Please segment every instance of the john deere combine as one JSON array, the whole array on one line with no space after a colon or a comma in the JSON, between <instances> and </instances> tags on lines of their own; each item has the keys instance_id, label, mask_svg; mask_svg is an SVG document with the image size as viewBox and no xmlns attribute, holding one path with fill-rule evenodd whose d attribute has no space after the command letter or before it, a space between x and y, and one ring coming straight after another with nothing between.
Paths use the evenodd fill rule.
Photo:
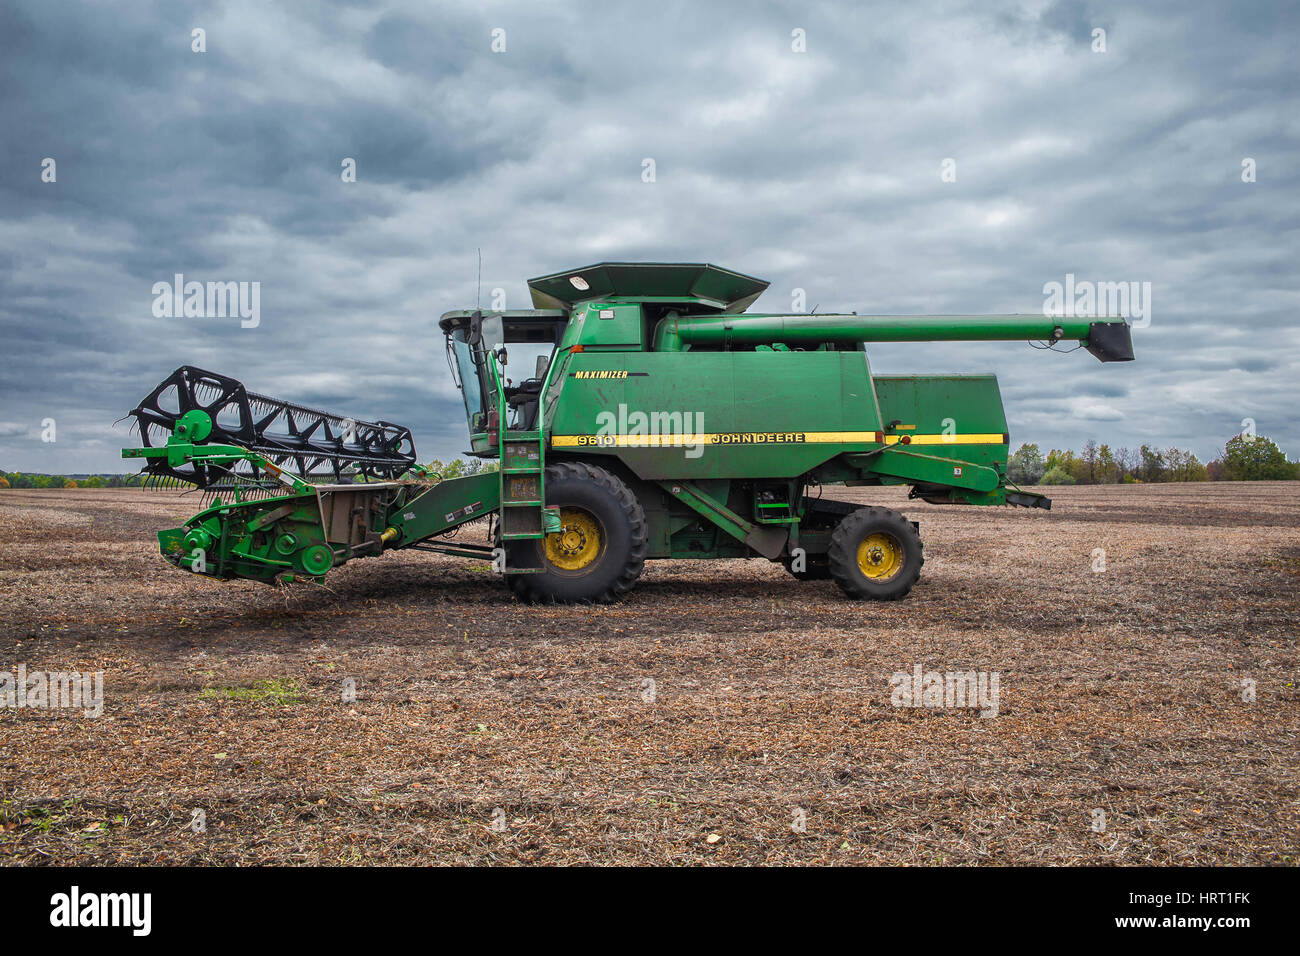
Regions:
<instances>
[{"instance_id":1,"label":"john deere combine","mask_svg":"<svg viewBox=\"0 0 1300 956\"><path fill-rule=\"evenodd\" d=\"M188 367L178 369L133 410L144 446L122 452L142 460L149 479L194 484L211 496L210 506L159 537L162 554L179 567L221 579L316 580L348 560L408 547L492 562L521 599L551 601L610 601L631 590L648 558L764 558L781 563L800 580L831 578L851 598L898 599L916 583L924 560L917 525L891 509L843 503L823 494L827 485L907 485L913 498L938 503L1051 507L1045 496L1016 489L1006 481L1009 436L996 378L989 375L873 376L863 343L950 340L1074 341L1104 362L1133 359L1129 328L1123 320L1029 316L897 316L746 313L768 283L710 265L605 263L530 280L534 310L448 312L440 320L452 373L465 401L471 455L500 467L441 481L418 467L409 430L389 423L359 421L250 393L234 379ZM485 519L478 542L452 538L458 527Z\"/></svg>"}]
</instances>

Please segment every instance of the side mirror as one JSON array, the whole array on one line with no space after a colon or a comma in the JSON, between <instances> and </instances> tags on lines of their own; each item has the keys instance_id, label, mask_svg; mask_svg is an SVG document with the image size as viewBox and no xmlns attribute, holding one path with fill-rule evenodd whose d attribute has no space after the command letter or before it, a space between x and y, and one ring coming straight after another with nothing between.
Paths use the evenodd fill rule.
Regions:
<instances>
[{"instance_id":1,"label":"side mirror","mask_svg":"<svg viewBox=\"0 0 1300 956\"><path fill-rule=\"evenodd\" d=\"M475 347L481 346L486 350L491 350L504 343L505 339L503 317L498 314L484 315L481 311L477 311L471 315L466 339L468 344Z\"/></svg>"},{"instance_id":2,"label":"side mirror","mask_svg":"<svg viewBox=\"0 0 1300 956\"><path fill-rule=\"evenodd\" d=\"M550 357L544 354L538 356L536 364L536 369L534 377L539 381L543 380L549 367L550 361Z\"/></svg>"},{"instance_id":3,"label":"side mirror","mask_svg":"<svg viewBox=\"0 0 1300 956\"><path fill-rule=\"evenodd\" d=\"M505 343L504 323L502 317L498 314L483 317L481 324L481 339L484 349L492 350Z\"/></svg>"}]
</instances>

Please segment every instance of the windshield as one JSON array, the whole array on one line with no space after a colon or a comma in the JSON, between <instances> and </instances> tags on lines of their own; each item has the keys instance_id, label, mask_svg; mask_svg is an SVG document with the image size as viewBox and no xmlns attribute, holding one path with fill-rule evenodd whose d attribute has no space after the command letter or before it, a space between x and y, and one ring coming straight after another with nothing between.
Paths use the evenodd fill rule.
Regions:
<instances>
[{"instance_id":1,"label":"windshield","mask_svg":"<svg viewBox=\"0 0 1300 956\"><path fill-rule=\"evenodd\" d=\"M508 386L518 386L530 380L540 381L545 375L554 346L552 343L516 343L508 346L507 355L508 364L504 366Z\"/></svg>"},{"instance_id":2,"label":"windshield","mask_svg":"<svg viewBox=\"0 0 1300 956\"><path fill-rule=\"evenodd\" d=\"M474 361L471 348L465 341L467 330L462 327L451 332L450 338L456 361L453 370L456 374L457 384L461 391L471 429L473 432L473 420L475 415L483 411L484 404L482 387Z\"/></svg>"}]
</instances>

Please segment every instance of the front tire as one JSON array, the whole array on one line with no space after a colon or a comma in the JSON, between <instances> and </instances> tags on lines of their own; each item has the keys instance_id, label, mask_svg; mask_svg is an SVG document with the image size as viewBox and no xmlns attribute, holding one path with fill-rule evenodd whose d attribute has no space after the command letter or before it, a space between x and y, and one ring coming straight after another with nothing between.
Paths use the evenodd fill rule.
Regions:
<instances>
[{"instance_id":1,"label":"front tire","mask_svg":"<svg viewBox=\"0 0 1300 956\"><path fill-rule=\"evenodd\" d=\"M560 508L563 530L538 539L507 542L507 567L542 568L540 572L505 575L511 589L524 601L552 603L611 603L630 591L642 572L648 547L647 522L640 502L620 479L602 468L584 463L566 462L547 467L544 490L547 505Z\"/></svg>"},{"instance_id":2,"label":"front tire","mask_svg":"<svg viewBox=\"0 0 1300 956\"><path fill-rule=\"evenodd\" d=\"M870 507L857 510L844 517L833 532L828 556L831 577L846 595L852 599L899 600L908 593L919 578L923 561L922 544L916 528L902 515L887 508Z\"/></svg>"}]
</instances>

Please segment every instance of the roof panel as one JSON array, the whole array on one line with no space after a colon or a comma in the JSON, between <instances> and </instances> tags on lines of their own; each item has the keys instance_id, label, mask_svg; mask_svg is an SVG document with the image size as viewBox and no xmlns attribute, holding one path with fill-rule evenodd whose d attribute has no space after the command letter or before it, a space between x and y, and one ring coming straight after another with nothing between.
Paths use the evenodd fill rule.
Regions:
<instances>
[{"instance_id":1,"label":"roof panel","mask_svg":"<svg viewBox=\"0 0 1300 956\"><path fill-rule=\"evenodd\" d=\"M569 308L576 302L612 296L705 298L719 301L727 311L744 311L768 286L769 282L708 264L674 263L600 263L529 280L533 301L538 308Z\"/></svg>"}]
</instances>

